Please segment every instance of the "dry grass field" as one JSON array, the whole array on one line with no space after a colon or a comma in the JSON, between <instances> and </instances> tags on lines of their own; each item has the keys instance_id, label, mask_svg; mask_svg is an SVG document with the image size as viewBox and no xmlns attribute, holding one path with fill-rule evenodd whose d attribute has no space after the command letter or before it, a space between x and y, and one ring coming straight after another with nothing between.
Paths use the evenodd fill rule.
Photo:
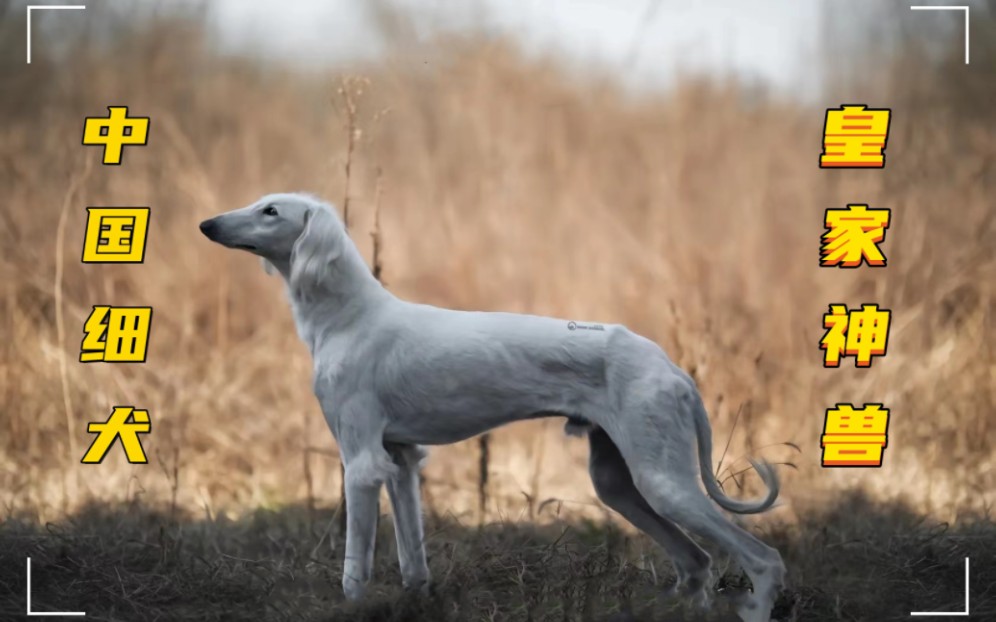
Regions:
<instances>
[{"instance_id":1,"label":"dry grass field","mask_svg":"<svg viewBox=\"0 0 996 622\"><path fill-rule=\"evenodd\" d=\"M305 190L348 207L352 237L370 258L375 214L379 212L384 283L400 297L454 308L515 311L624 324L658 342L696 378L710 411L723 484L738 495L757 492L745 456L784 462L782 506L746 523L785 555L790 582L775 612L778 620L906 620L910 611L963 607L963 559L972 557L972 619L996 619L996 526L991 515L996 466L991 426L996 424L996 107L996 26L983 15L973 22L973 63L963 66L960 38L943 59L920 59L914 46L877 81L833 85L825 106L811 108L728 82L686 77L665 94L629 94L608 73L580 77L551 61L524 57L509 41L484 37L439 38L416 43L404 38L403 17L386 15L384 26L401 42L377 62L319 71L229 55L211 41L198 14L128 11L108 22L90 17L111 7L97 2L67 30L39 30L50 42L25 66L22 5L0 1L0 309L0 619L22 619L25 556L35 560L35 609L86 610L88 620L697 620L702 615L654 598L673 575L666 556L598 503L586 473L586 443L564 437L559 420L519 423L491 434L484 484L478 439L433 450L423 488L436 593L426 599L401 595L388 503L384 503L373 597L361 605L346 605L339 590L342 538L335 526L340 484L336 447L310 391L310 359L295 333L281 285L252 258L211 245L196 229L201 220L274 191ZM819 170L823 109L857 99L894 110L884 170ZM821 469L819 439L825 409L838 402L883 402L891 411L888 450L879 469ZM819 246L824 209L849 203L892 208L884 269L820 269ZM822 367L822 316L829 303L878 303L893 312L888 354L868 369ZM94 304L149 305L155 309L147 364L79 364L83 322ZM151 206L149 245L142 265L83 265L80 260L87 205ZM117 447L101 465L81 465L89 421L106 418L116 403L148 408L154 429L144 442L150 464L129 465ZM84 116L105 115L109 104L152 118L148 147L126 149L122 167L99 166L99 149L79 145ZM722 590L741 587L741 573L717 554ZM731 619L722 605L709 619Z\"/></svg>"}]
</instances>

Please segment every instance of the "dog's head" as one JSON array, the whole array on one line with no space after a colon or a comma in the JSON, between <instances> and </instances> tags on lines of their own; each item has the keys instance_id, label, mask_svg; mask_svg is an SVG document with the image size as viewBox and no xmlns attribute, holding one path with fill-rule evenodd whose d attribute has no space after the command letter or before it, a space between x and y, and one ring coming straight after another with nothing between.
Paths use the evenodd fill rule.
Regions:
<instances>
[{"instance_id":1,"label":"dog's head","mask_svg":"<svg viewBox=\"0 0 996 622\"><path fill-rule=\"evenodd\" d=\"M311 196L303 194L273 194L265 196L249 206L231 211L204 221L200 224L201 231L209 239L226 247L250 252L262 258L269 272L273 266L281 267L292 286L296 284L318 283L328 277L333 263L344 251L347 236L344 227L334 209L329 205Z\"/></svg>"}]
</instances>

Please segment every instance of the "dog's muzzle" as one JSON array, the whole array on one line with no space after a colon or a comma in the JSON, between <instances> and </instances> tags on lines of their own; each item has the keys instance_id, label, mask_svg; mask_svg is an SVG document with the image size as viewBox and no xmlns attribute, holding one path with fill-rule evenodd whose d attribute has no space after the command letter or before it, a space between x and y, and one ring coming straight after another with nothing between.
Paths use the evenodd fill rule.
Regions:
<instances>
[{"instance_id":1,"label":"dog's muzzle","mask_svg":"<svg viewBox=\"0 0 996 622\"><path fill-rule=\"evenodd\" d=\"M200 223L199 227L202 233L211 240L215 240L215 235L217 231L217 222L213 219L209 219Z\"/></svg>"},{"instance_id":2,"label":"dog's muzzle","mask_svg":"<svg viewBox=\"0 0 996 622\"><path fill-rule=\"evenodd\" d=\"M217 217L202 222L199 227L203 234L209 239L226 247L254 252L257 250L257 246L233 241L230 234L225 234L217 221Z\"/></svg>"}]
</instances>

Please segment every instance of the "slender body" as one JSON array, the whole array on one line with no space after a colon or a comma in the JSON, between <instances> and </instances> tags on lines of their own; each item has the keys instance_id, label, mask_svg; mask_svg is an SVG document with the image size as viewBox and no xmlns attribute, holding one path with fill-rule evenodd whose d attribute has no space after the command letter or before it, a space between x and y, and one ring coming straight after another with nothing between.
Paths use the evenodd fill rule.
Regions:
<instances>
[{"instance_id":1,"label":"slender body","mask_svg":"<svg viewBox=\"0 0 996 622\"><path fill-rule=\"evenodd\" d=\"M393 506L403 582L409 588L424 588L429 583L418 489L418 470L426 454L422 446L453 443L517 420L559 415L568 417L567 431L588 436L591 450L589 469L598 497L666 548L678 572L677 592L709 605L710 557L685 532L709 539L726 549L749 574L755 590L738 607L746 622L767 621L785 572L779 553L723 517L709 498L731 512L754 513L768 509L778 496L778 479L769 464L753 464L770 491L758 502L735 501L725 496L711 475L712 438L707 416L695 384L656 344L619 325L604 325L509 313L456 311L399 300L375 281L331 206L306 195L286 194L266 196L254 204L202 222L201 229L213 241L257 254L286 281L298 332L311 351L314 363L314 390L344 460L348 523L343 585L347 598L361 598L371 575L379 489L386 484Z\"/></svg>"}]
</instances>

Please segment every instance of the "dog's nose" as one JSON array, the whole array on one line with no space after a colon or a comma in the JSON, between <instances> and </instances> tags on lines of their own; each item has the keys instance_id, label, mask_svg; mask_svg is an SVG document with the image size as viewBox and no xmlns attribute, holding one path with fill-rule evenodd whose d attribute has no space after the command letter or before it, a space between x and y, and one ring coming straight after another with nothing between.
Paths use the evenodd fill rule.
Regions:
<instances>
[{"instance_id":1,"label":"dog's nose","mask_svg":"<svg viewBox=\"0 0 996 622\"><path fill-rule=\"evenodd\" d=\"M216 227L216 223L213 219L209 219L200 223L199 227L203 234L210 238Z\"/></svg>"}]
</instances>

